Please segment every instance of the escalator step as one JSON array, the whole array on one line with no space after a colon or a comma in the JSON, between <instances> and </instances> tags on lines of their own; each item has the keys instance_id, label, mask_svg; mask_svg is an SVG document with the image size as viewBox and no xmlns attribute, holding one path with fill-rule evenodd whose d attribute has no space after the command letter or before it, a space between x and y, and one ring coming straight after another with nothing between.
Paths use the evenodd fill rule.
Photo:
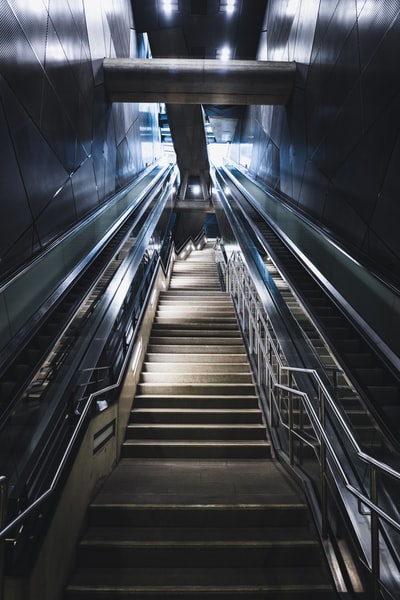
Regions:
<instances>
[{"instance_id":1,"label":"escalator step","mask_svg":"<svg viewBox=\"0 0 400 600\"><path fill-rule=\"evenodd\" d=\"M379 368L358 368L355 370L359 379L364 385L369 386L374 386L381 385L385 383L385 373L383 369Z\"/></svg>"}]
</instances>

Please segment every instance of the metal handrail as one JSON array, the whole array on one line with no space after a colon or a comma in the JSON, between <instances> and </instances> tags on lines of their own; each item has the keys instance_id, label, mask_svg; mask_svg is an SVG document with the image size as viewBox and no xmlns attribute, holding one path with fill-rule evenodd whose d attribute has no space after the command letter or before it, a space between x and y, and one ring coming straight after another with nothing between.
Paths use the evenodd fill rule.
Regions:
<instances>
[{"instance_id":1,"label":"metal handrail","mask_svg":"<svg viewBox=\"0 0 400 600\"><path fill-rule=\"evenodd\" d=\"M330 230L322 227L310 219L309 215L297 204L294 204L291 198L276 188L271 188L264 182L259 179L253 179L249 172L233 159L229 158L224 164L223 169L235 183L245 196L253 205L253 199L244 186L232 172L231 167L238 171L252 183L256 185L266 194L281 204L284 204L287 210L296 215L296 217L319 234L322 234L325 238L329 239L330 243L341 252L348 255L349 251L341 241L335 238ZM377 268L376 262L371 261L371 257L362 252L357 246L351 249L352 258L357 255L356 263L365 271L372 275L375 279L379 281L386 287L390 289L398 296L400 295L400 286L387 276L382 274L382 264ZM386 240L378 235L377 236L381 245L386 245ZM267 213L263 211L264 217ZM261 207L257 206L258 210Z\"/></svg>"},{"instance_id":2,"label":"metal handrail","mask_svg":"<svg viewBox=\"0 0 400 600\"><path fill-rule=\"evenodd\" d=\"M7 502L7 487L8 489L7 478L4 476L0 476L0 531L4 526L6 514ZM3 600L4 592L4 567L5 541L0 538L0 600Z\"/></svg>"},{"instance_id":3,"label":"metal handrail","mask_svg":"<svg viewBox=\"0 0 400 600\"><path fill-rule=\"evenodd\" d=\"M363 451L359 445L350 428L346 422L341 411L340 411L317 371L309 368L288 366L281 361L282 351L278 351L278 347L276 343L277 337L272 338L270 331L272 324L266 321L262 313L257 315L259 322L264 324L266 334L269 336L271 345L275 352L278 363L279 361L280 372L285 371L289 373L302 373L312 376L316 383L318 389L329 404L346 435L349 441L360 458L372 464L381 470L394 477L400 480L400 472L395 470L388 465L376 459ZM229 265L231 268L235 261L240 260L239 255L235 254L232 258ZM287 387L279 383L275 380L274 385L283 389ZM258 337L260 341L262 339L257 328L253 331ZM294 391L300 395L300 390L294 390L287 388L287 391ZM240 264L244 269L244 263ZM310 402L310 407L314 406ZM258 303L260 307L262 303ZM313 411L316 415L314 408Z\"/></svg>"},{"instance_id":4,"label":"metal handrail","mask_svg":"<svg viewBox=\"0 0 400 600\"><path fill-rule=\"evenodd\" d=\"M262 384L260 377L261 367L268 373L269 391L269 426L273 425L273 410L277 411L279 419L289 432L289 452L290 464L293 464L293 436L301 437L305 443L309 444L309 440L299 435L299 431L294 428L292 415L289 414L289 425L285 423L272 389L284 391L299 398L306 411L320 448L322 520L322 536L327 538L327 483L328 469L334 465L347 491L370 510L370 549L373 596L374 600L379 597L380 589L379 518L400 533L400 523L394 519L378 504L377 485L377 476L379 472L389 476L400 482L400 473L387 464L371 456L362 450L348 425L318 373L313 369L291 366L285 363L285 358L272 324L252 282L250 275L239 253L235 251L224 268L228 291L232 294L247 342L250 354L255 352L257 356L256 366L257 384ZM351 483L336 450L327 433L325 419L326 411L328 407L340 428L341 434L351 446L359 460L369 466L371 477L369 495L358 489ZM285 374L291 376L297 373L309 376L314 380L318 395L319 415L308 393L283 383L282 379ZM289 408L289 413L293 410L292 401ZM249 324L246 328L245 318ZM247 280L244 284L243 277Z\"/></svg>"},{"instance_id":5,"label":"metal handrail","mask_svg":"<svg viewBox=\"0 0 400 600\"><path fill-rule=\"evenodd\" d=\"M194 250L201 244L205 243L206 239L206 233L203 227L198 234L194 237L188 236L185 240L180 246L175 249L175 255L179 258L186 258Z\"/></svg>"},{"instance_id":6,"label":"metal handrail","mask_svg":"<svg viewBox=\"0 0 400 600\"><path fill-rule=\"evenodd\" d=\"M0 540L6 538L8 533L14 529L18 525L53 493L62 474L74 447L77 439L78 439L83 428L84 423L95 398L118 388L121 384L131 353L128 351L122 365L116 382L101 389L91 393L88 397L82 410L79 414L79 418L76 424L70 440L66 448L52 480L47 490L44 492L23 511L16 516L14 520L5 527L0 530ZM143 305L145 307L150 296L153 286L150 285L146 295L146 299ZM137 333L133 337L131 343L130 350L132 349L137 340ZM136 329L140 326L140 318L136 325ZM157 271L157 266L154 271L155 275ZM161 263L159 257L157 262ZM0 476L0 484L2 478Z\"/></svg>"},{"instance_id":7,"label":"metal handrail","mask_svg":"<svg viewBox=\"0 0 400 600\"><path fill-rule=\"evenodd\" d=\"M76 424L70 440L66 448L48 489L32 502L25 510L20 513L6 526L3 524L0 530L0 541L5 539L10 532L18 525L22 523L29 514L30 514L50 496L54 491L67 463L70 456L81 433L86 418L93 404L95 398L118 388L121 384L128 362L130 359L132 349L137 340L137 331L142 320L139 318L135 328L136 332L133 337L129 349L123 362L117 379L115 383L105 387L90 394L87 399L83 408L79 414L79 418ZM142 311L147 305L153 288L154 280L161 262L158 256L156 268L154 270L152 283L148 288ZM7 478L0 476L0 484Z\"/></svg>"}]
</instances>

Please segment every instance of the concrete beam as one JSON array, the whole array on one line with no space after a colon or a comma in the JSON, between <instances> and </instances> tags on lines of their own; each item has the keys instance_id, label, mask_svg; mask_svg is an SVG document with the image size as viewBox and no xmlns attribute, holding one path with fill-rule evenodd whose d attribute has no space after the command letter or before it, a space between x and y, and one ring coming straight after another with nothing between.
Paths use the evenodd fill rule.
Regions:
<instances>
[{"instance_id":1,"label":"concrete beam","mask_svg":"<svg viewBox=\"0 0 400 600\"><path fill-rule=\"evenodd\" d=\"M294 88L296 69L295 62L234 60L230 61L191 59L104 59L103 64L106 89L111 100L115 102L161 102L171 104L193 104L274 105L287 103Z\"/></svg>"}]
</instances>

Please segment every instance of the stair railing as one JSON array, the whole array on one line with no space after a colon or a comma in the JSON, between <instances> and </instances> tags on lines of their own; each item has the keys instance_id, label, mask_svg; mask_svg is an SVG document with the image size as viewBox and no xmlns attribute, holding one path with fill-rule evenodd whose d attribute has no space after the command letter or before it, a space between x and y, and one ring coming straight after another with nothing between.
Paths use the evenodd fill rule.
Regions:
<instances>
[{"instance_id":1,"label":"stair railing","mask_svg":"<svg viewBox=\"0 0 400 600\"><path fill-rule=\"evenodd\" d=\"M194 238L190 236L179 246L175 248L175 257L179 260L186 260L193 250L199 250L203 248L207 242L207 235L203 227L198 234Z\"/></svg>"},{"instance_id":2,"label":"stair railing","mask_svg":"<svg viewBox=\"0 0 400 600\"><path fill-rule=\"evenodd\" d=\"M253 283L250 275L240 253L234 252L224 267L227 291L231 293L254 369L258 388L266 401L265 412L270 432L280 430L279 443L291 466L301 467L302 454L307 447L316 454L320 470L320 501L321 520L319 525L322 539L328 538L329 507L338 491L350 513L350 521L362 520L370 533L369 542L366 547L355 525L354 535L364 549L366 566L371 574L371 600L378 600L382 591L393 591L395 586L397 595L400 590L400 582L394 573L399 571L399 558L395 552L396 543L391 544L391 538L400 535L400 522L396 515L391 515L378 494L379 484L388 479L400 488L400 472L364 452L360 447L344 417L315 369L292 367L288 365L278 337ZM311 397L299 388L295 378L300 375L312 378L317 393L315 397ZM331 491L332 478L337 489ZM219 262L221 266L225 263L219 255ZM286 440L282 438L282 432L286 432ZM367 486L362 480L367 479Z\"/></svg>"}]
</instances>

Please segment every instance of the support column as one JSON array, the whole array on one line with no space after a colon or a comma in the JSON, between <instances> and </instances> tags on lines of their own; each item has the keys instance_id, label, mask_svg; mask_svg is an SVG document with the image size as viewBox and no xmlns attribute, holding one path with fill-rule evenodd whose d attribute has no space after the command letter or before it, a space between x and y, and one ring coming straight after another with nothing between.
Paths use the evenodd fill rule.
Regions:
<instances>
[{"instance_id":1,"label":"support column","mask_svg":"<svg viewBox=\"0 0 400 600\"><path fill-rule=\"evenodd\" d=\"M179 199L181 200L185 200L187 189L188 184L189 174L188 170L184 170L182 171L181 172L181 182L179 192Z\"/></svg>"},{"instance_id":2,"label":"support column","mask_svg":"<svg viewBox=\"0 0 400 600\"><path fill-rule=\"evenodd\" d=\"M208 201L210 197L210 178L209 171L205 171L203 169L200 173L200 183L204 200Z\"/></svg>"}]
</instances>

